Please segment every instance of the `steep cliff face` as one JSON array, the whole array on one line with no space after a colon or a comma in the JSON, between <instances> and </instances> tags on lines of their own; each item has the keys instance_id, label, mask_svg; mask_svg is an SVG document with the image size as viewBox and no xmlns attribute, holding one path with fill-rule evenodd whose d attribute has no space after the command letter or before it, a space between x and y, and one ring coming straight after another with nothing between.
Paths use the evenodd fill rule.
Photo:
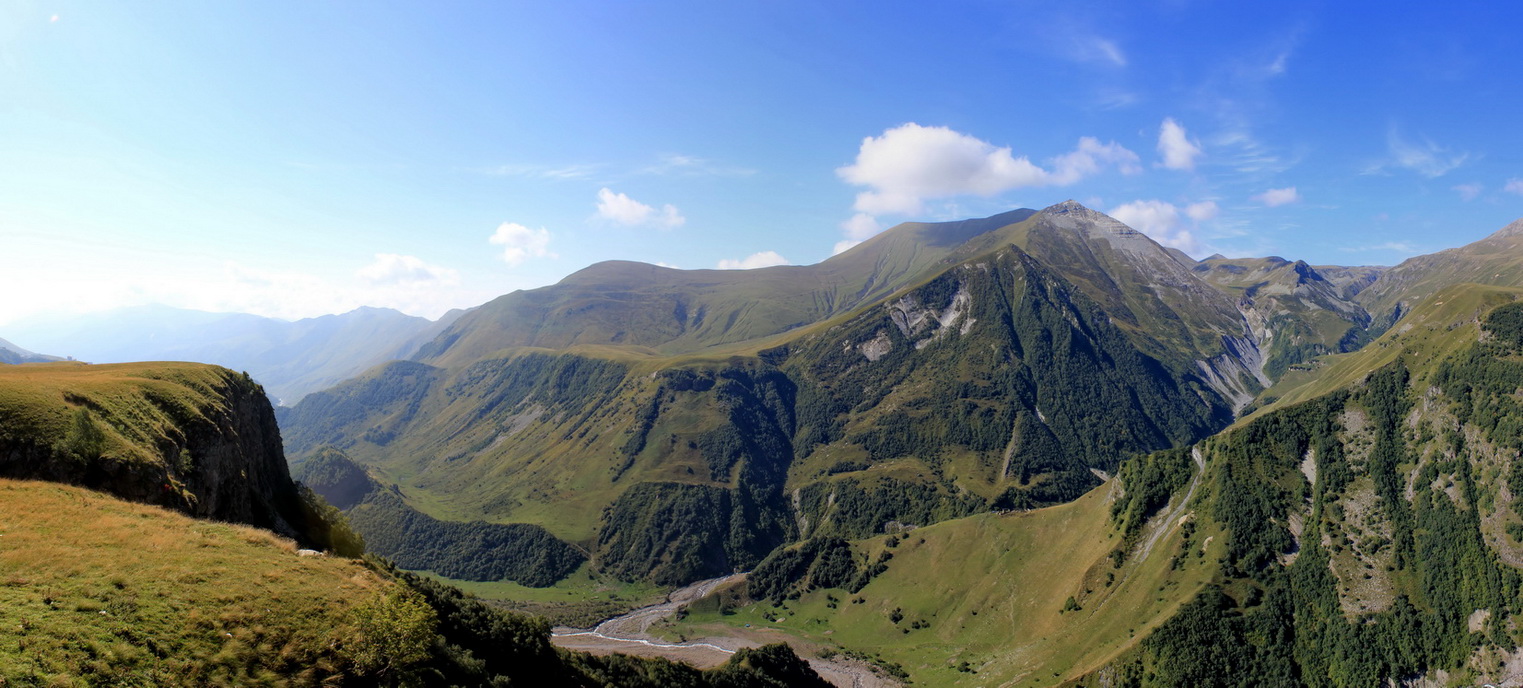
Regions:
<instances>
[{"instance_id":1,"label":"steep cliff face","mask_svg":"<svg viewBox=\"0 0 1523 688\"><path fill-rule=\"evenodd\" d=\"M38 479L75 484L141 502L161 505L198 517L245 523L295 536L302 521L299 496L287 468L273 410L262 388L245 375L215 366L179 363L99 365L63 363L0 367L0 476Z\"/></svg>"}]
</instances>

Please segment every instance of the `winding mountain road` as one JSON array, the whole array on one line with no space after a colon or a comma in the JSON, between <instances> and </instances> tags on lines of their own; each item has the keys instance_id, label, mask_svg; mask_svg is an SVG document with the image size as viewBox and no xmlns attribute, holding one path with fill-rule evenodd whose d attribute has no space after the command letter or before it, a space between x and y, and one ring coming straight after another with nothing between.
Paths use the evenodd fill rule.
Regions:
<instances>
[{"instance_id":1,"label":"winding mountain road","mask_svg":"<svg viewBox=\"0 0 1523 688\"><path fill-rule=\"evenodd\" d=\"M638 609L602 622L592 629L554 627L551 641L558 647L601 654L619 653L647 657L659 657L682 662L705 669L721 665L740 648L758 646L763 643L736 637L702 638L680 643L668 643L650 635L649 628L657 622L673 615L684 605L704 598L720 587L746 580L745 572L697 582L673 592L663 602ZM867 664L853 660L808 658L809 665L824 679L839 688L898 688L902 684L874 673Z\"/></svg>"}]
</instances>

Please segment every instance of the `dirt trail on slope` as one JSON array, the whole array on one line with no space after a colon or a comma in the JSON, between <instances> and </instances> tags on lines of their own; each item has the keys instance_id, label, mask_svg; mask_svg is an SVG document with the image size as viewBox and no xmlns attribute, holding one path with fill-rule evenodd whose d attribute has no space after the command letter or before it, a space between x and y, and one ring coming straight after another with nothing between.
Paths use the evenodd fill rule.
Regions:
<instances>
[{"instance_id":1,"label":"dirt trail on slope","mask_svg":"<svg viewBox=\"0 0 1523 688\"><path fill-rule=\"evenodd\" d=\"M735 637L706 637L680 643L668 643L649 634L651 625L676 613L681 606L704 598L720 587L746 580L745 572L697 582L671 593L664 602L638 609L604 621L591 629L557 627L552 630L552 643L559 647L602 655L617 653L646 657L659 657L690 664L701 669L713 668L724 663L740 648L761 646L758 641ZM841 658L828 659L808 658L810 666L827 681L839 688L899 688L899 683L876 674L865 663Z\"/></svg>"},{"instance_id":2,"label":"dirt trail on slope","mask_svg":"<svg viewBox=\"0 0 1523 688\"><path fill-rule=\"evenodd\" d=\"M1175 505L1173 509L1163 518L1159 520L1138 552L1137 560L1141 561L1147 558L1156 543L1177 524L1183 513L1198 487L1204 473L1205 467L1204 459L1198 446L1192 448L1191 454L1197 468L1186 493Z\"/></svg>"}]
</instances>

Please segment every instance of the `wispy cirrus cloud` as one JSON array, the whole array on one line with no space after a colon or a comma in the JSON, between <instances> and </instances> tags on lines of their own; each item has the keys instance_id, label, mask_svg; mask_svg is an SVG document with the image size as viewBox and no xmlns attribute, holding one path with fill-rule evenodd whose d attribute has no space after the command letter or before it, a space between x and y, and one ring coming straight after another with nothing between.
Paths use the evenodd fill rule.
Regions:
<instances>
[{"instance_id":1,"label":"wispy cirrus cloud","mask_svg":"<svg viewBox=\"0 0 1523 688\"><path fill-rule=\"evenodd\" d=\"M1387 131L1387 157L1368 164L1361 172L1365 174L1388 174L1393 170L1408 170L1429 178L1440 177L1460 167L1473 158L1469 152L1452 150L1440 145L1425 137L1414 139L1408 138L1393 124Z\"/></svg>"},{"instance_id":2,"label":"wispy cirrus cloud","mask_svg":"<svg viewBox=\"0 0 1523 688\"><path fill-rule=\"evenodd\" d=\"M1401 241L1394 241L1375 244L1343 247L1339 250L1346 252L1356 253L1379 252L1390 252L1408 256L1423 253L1423 249L1409 242Z\"/></svg>"},{"instance_id":3,"label":"wispy cirrus cloud","mask_svg":"<svg viewBox=\"0 0 1523 688\"><path fill-rule=\"evenodd\" d=\"M534 164L507 164L480 169L482 173L493 176L512 176L564 180L587 179L603 172L608 166L603 163L588 163L553 166Z\"/></svg>"},{"instance_id":4,"label":"wispy cirrus cloud","mask_svg":"<svg viewBox=\"0 0 1523 688\"><path fill-rule=\"evenodd\" d=\"M1117 67L1126 67L1128 63L1127 56L1118 43L1114 40L1091 34L1073 36L1069 46L1068 55L1075 61L1086 63L1097 63Z\"/></svg>"},{"instance_id":5,"label":"wispy cirrus cloud","mask_svg":"<svg viewBox=\"0 0 1523 688\"><path fill-rule=\"evenodd\" d=\"M1479 183L1469 183L1456 185L1450 188L1459 194L1462 200L1467 202L1472 201L1479 197L1484 192L1484 187Z\"/></svg>"},{"instance_id":6,"label":"wispy cirrus cloud","mask_svg":"<svg viewBox=\"0 0 1523 688\"><path fill-rule=\"evenodd\" d=\"M742 167L724 165L711 160L695 156L678 154L664 154L659 156L656 162L637 171L639 174L658 175L709 176L734 177L755 175L756 170Z\"/></svg>"}]
</instances>

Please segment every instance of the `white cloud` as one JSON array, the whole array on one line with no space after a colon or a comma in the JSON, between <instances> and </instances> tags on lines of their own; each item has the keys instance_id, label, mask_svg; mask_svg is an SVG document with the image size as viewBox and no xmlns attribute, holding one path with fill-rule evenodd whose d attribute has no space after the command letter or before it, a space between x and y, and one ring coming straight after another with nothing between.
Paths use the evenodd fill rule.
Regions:
<instances>
[{"instance_id":1,"label":"white cloud","mask_svg":"<svg viewBox=\"0 0 1523 688\"><path fill-rule=\"evenodd\" d=\"M1188 253L1197 252L1200 247L1191 228L1182 221L1180 209L1171 203L1158 200L1138 200L1118 206L1108 212L1110 216L1143 233L1163 245L1177 248ZM1209 204L1214 215L1215 204L1208 201L1189 206L1183 214L1198 221L1190 211L1202 212L1202 206Z\"/></svg>"},{"instance_id":2,"label":"white cloud","mask_svg":"<svg viewBox=\"0 0 1523 688\"><path fill-rule=\"evenodd\" d=\"M1026 156L1014 157L1010 147L1000 147L945 127L930 127L909 123L885 131L881 136L864 138L854 163L837 169L837 174L847 183L871 189L858 194L854 207L858 212L873 215L922 212L924 200L964 195L990 196L1019 187L1072 184L1113 164L1124 173L1137 172L1137 155L1115 143L1103 144L1091 137L1082 138L1075 151L1051 159L1052 172L1033 164Z\"/></svg>"},{"instance_id":3,"label":"white cloud","mask_svg":"<svg viewBox=\"0 0 1523 688\"><path fill-rule=\"evenodd\" d=\"M1160 128L1157 149L1163 157L1161 164L1164 168L1182 170L1194 170L1195 158L1203 153L1197 141L1192 141L1188 136L1184 127L1171 118L1166 118Z\"/></svg>"},{"instance_id":4,"label":"white cloud","mask_svg":"<svg viewBox=\"0 0 1523 688\"><path fill-rule=\"evenodd\" d=\"M1187 217L1198 222L1214 219L1218 215L1219 209L1218 205L1213 201L1204 201L1188 205L1183 211Z\"/></svg>"},{"instance_id":5,"label":"white cloud","mask_svg":"<svg viewBox=\"0 0 1523 688\"><path fill-rule=\"evenodd\" d=\"M1523 195L1523 179L1516 178L1512 178L1504 185L1503 190L1507 192L1519 195Z\"/></svg>"},{"instance_id":6,"label":"white cloud","mask_svg":"<svg viewBox=\"0 0 1523 688\"><path fill-rule=\"evenodd\" d=\"M838 255L862 243L862 241L860 240L845 239L838 242L834 245L832 255Z\"/></svg>"},{"instance_id":7,"label":"white cloud","mask_svg":"<svg viewBox=\"0 0 1523 688\"><path fill-rule=\"evenodd\" d=\"M1429 178L1437 178L1459 167L1469 160L1471 156L1468 152L1453 152L1425 138L1419 141L1407 140L1394 125L1388 130L1387 142L1389 158L1372 164L1364 170L1364 174L1376 174L1383 173L1390 167L1408 169Z\"/></svg>"},{"instance_id":8,"label":"white cloud","mask_svg":"<svg viewBox=\"0 0 1523 688\"><path fill-rule=\"evenodd\" d=\"M743 269L754 269L788 264L788 260L774 251L762 251L739 260L725 259L720 260L717 265L718 269L728 270Z\"/></svg>"},{"instance_id":9,"label":"white cloud","mask_svg":"<svg viewBox=\"0 0 1523 688\"><path fill-rule=\"evenodd\" d=\"M1458 192L1462 200L1467 202L1472 201L1481 195L1484 189L1482 185L1478 183L1470 183L1466 184L1462 184L1451 187L1454 191Z\"/></svg>"},{"instance_id":10,"label":"white cloud","mask_svg":"<svg viewBox=\"0 0 1523 688\"><path fill-rule=\"evenodd\" d=\"M1277 189L1270 189L1249 199L1259 202L1268 207L1276 207L1300 201L1301 198L1295 186Z\"/></svg>"},{"instance_id":11,"label":"white cloud","mask_svg":"<svg viewBox=\"0 0 1523 688\"><path fill-rule=\"evenodd\" d=\"M428 264L415 256L381 253L375 255L375 260L370 264L360 269L356 274L367 283L375 285L420 285L435 284L452 286L459 283L458 271Z\"/></svg>"},{"instance_id":12,"label":"white cloud","mask_svg":"<svg viewBox=\"0 0 1523 688\"><path fill-rule=\"evenodd\" d=\"M627 226L652 226L669 229L683 225L685 220L676 207L670 204L664 205L660 211L651 206L637 201L622 193L616 193L605 187L598 191L597 216Z\"/></svg>"},{"instance_id":13,"label":"white cloud","mask_svg":"<svg viewBox=\"0 0 1523 688\"><path fill-rule=\"evenodd\" d=\"M849 219L841 223L841 228L849 239L858 242L871 237L882 231L882 226L873 216L866 213L856 213Z\"/></svg>"},{"instance_id":14,"label":"white cloud","mask_svg":"<svg viewBox=\"0 0 1523 688\"><path fill-rule=\"evenodd\" d=\"M1049 183L1061 186L1070 185L1084 178L1098 173L1108 166L1113 166L1124 174L1135 174L1141 171L1137 154L1114 142L1103 144L1093 137L1082 137L1075 151L1058 156L1051 160L1052 171L1049 176Z\"/></svg>"},{"instance_id":15,"label":"white cloud","mask_svg":"<svg viewBox=\"0 0 1523 688\"><path fill-rule=\"evenodd\" d=\"M516 223L504 222L496 229L488 242L504 247L503 259L509 266L518 266L529 258L556 257L547 249L551 238L549 233L544 227L536 230Z\"/></svg>"},{"instance_id":16,"label":"white cloud","mask_svg":"<svg viewBox=\"0 0 1523 688\"><path fill-rule=\"evenodd\" d=\"M855 206L858 211L871 214L920 212L923 199L969 194L988 196L1017 187L1046 184L1047 174L1024 157L1014 158L1009 147L1001 148L944 127L928 127L909 123L886 131L879 137L868 137L863 140L855 164L837 169L837 174L849 183L874 189L858 194Z\"/></svg>"}]
</instances>

